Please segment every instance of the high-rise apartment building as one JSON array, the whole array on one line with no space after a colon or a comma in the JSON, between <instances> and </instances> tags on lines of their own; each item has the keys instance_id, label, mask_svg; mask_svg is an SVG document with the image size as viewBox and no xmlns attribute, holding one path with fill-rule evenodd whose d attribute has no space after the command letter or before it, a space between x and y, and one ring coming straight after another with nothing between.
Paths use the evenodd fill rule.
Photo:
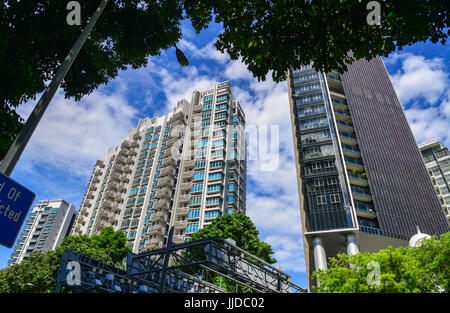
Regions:
<instances>
[{"instance_id":1,"label":"high-rise apartment building","mask_svg":"<svg viewBox=\"0 0 450 313\"><path fill-rule=\"evenodd\" d=\"M192 234L220 215L235 212L245 212L246 161L244 129L245 117L239 103L234 99L229 82L215 83L214 89L200 92L194 91L190 102L181 99L173 111L163 117L141 119L137 127L129 130L126 140L118 146L110 149L104 159L96 163L82 203L73 233L91 235L108 226L123 230L128 238L128 244L135 253L162 247L166 244L170 228L174 227L174 242L183 242L189 239Z\"/></svg>"},{"instance_id":2,"label":"high-rise apartment building","mask_svg":"<svg viewBox=\"0 0 450 313\"><path fill-rule=\"evenodd\" d=\"M445 145L435 140L432 140L418 145L423 157L431 179L433 183L443 210L448 220L450 221L450 153Z\"/></svg>"},{"instance_id":3,"label":"high-rise apartment building","mask_svg":"<svg viewBox=\"0 0 450 313\"><path fill-rule=\"evenodd\" d=\"M40 200L29 215L11 255L8 266L17 264L28 257L32 252L37 251L46 252L54 249L60 245L65 236L69 233L74 221L75 211L75 207L63 200Z\"/></svg>"},{"instance_id":4,"label":"high-rise apartment building","mask_svg":"<svg viewBox=\"0 0 450 313\"><path fill-rule=\"evenodd\" d=\"M418 227L423 232L430 234L441 234L449 230L448 226L413 135L381 58L377 57L370 61L363 60L355 61L342 76L336 72L325 73L317 72L310 66L290 71L288 77L289 94L296 163L305 254L309 285L314 283L311 279L312 270L327 268L327 258L339 253L374 252L389 246L408 245L408 239L416 233Z\"/></svg>"}]
</instances>

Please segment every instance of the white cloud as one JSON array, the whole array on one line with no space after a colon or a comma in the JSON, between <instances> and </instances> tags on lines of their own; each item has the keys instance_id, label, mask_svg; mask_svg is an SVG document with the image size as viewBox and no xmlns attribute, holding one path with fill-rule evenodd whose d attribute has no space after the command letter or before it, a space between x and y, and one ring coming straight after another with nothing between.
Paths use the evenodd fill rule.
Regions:
<instances>
[{"instance_id":1,"label":"white cloud","mask_svg":"<svg viewBox=\"0 0 450 313\"><path fill-rule=\"evenodd\" d=\"M183 39L179 42L178 46L186 55L190 54L188 58L192 57L202 59L208 59L213 60L221 64L224 64L230 59L228 55L220 52L214 46L215 40L210 42L204 46L200 48L188 41Z\"/></svg>"},{"instance_id":2,"label":"white cloud","mask_svg":"<svg viewBox=\"0 0 450 313\"><path fill-rule=\"evenodd\" d=\"M414 99L423 98L430 104L434 104L439 100L441 96L448 88L449 84L448 73L445 72L444 63L442 59L437 58L429 59L425 59L425 57L416 55L409 53L401 53L393 56L393 61L390 61L391 63L401 61L402 63L401 69L391 76L392 81L399 97L401 103L407 103Z\"/></svg>"},{"instance_id":3,"label":"white cloud","mask_svg":"<svg viewBox=\"0 0 450 313\"><path fill-rule=\"evenodd\" d=\"M301 242L301 235L300 233L296 236L276 235L272 235L265 238L263 240L271 245L275 252L274 257L277 261L276 266L280 268L284 271L293 272L305 272L305 262L303 249L300 243Z\"/></svg>"},{"instance_id":4,"label":"white cloud","mask_svg":"<svg viewBox=\"0 0 450 313\"><path fill-rule=\"evenodd\" d=\"M50 104L26 149L20 162L21 169L30 169L41 166L51 167L53 171L61 170L69 175L88 177L96 160L103 158L109 147L118 145L125 137L129 128L134 126L134 118L136 111L133 107L129 106L123 93L123 88L118 88L117 92L109 94L98 90L78 102L69 99L65 99L60 89ZM19 107L19 113L25 118L29 115L37 101L31 101Z\"/></svg>"},{"instance_id":5,"label":"white cloud","mask_svg":"<svg viewBox=\"0 0 450 313\"><path fill-rule=\"evenodd\" d=\"M414 135L418 143L424 142L432 139L436 139L450 147L450 84L449 73L444 61L440 58L426 59L425 57L408 53L396 53L386 60L386 64L396 64L402 61L400 69L395 74L391 75L391 79L397 94L402 104Z\"/></svg>"}]
</instances>

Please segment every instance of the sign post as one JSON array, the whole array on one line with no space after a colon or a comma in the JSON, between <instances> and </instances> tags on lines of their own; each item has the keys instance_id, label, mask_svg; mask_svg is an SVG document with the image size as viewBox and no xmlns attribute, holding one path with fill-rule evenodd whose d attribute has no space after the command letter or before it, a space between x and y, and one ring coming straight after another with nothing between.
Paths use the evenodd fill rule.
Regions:
<instances>
[{"instance_id":1,"label":"sign post","mask_svg":"<svg viewBox=\"0 0 450 313\"><path fill-rule=\"evenodd\" d=\"M0 244L8 248L12 247L30 208L33 202L35 197L34 193L0 172Z\"/></svg>"}]
</instances>

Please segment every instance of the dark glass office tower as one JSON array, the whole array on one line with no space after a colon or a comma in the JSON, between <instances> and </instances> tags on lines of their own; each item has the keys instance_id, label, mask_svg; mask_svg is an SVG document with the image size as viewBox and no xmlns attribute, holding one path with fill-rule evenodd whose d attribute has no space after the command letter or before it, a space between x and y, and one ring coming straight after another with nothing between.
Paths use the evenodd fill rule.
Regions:
<instances>
[{"instance_id":1,"label":"dark glass office tower","mask_svg":"<svg viewBox=\"0 0 450 313\"><path fill-rule=\"evenodd\" d=\"M439 235L450 230L427 172L421 155L381 58L376 58L370 61L362 60L354 62L342 76L338 72L318 73L310 66L289 72L288 82L295 151L306 264L309 278L313 270L327 267L327 258L335 255L339 252L353 253L362 252L374 252L389 246L407 245L409 240L417 231L417 227L424 233Z\"/></svg>"}]
</instances>

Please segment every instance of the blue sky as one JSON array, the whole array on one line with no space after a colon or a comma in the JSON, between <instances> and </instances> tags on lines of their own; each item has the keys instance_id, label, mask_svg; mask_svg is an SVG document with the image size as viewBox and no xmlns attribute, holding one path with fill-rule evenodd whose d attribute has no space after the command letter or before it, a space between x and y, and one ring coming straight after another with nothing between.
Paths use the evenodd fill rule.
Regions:
<instances>
[{"instance_id":1,"label":"blue sky","mask_svg":"<svg viewBox=\"0 0 450 313\"><path fill-rule=\"evenodd\" d=\"M276 84L269 78L263 82L258 82L240 61L232 61L228 56L217 52L213 45L222 27L216 24L196 35L189 23L183 23L183 39L178 45L190 59L190 66L182 68L178 65L173 48L163 52L161 56L151 57L146 68L123 71L112 81L78 102L64 98L61 92L57 93L12 175L13 178L36 193L36 201L46 199L63 199L79 207L95 161L103 158L109 147L118 145L126 136L128 129L137 125L139 118L163 115L172 110L178 100L184 98L190 101L193 90L205 90L213 87L215 81L231 81L233 95L240 101L245 112L247 125L263 131L265 125L274 130L279 139L275 153L248 163L247 212L260 232L260 238L272 245L279 266L290 275L295 283L306 287L305 265L301 237L299 206L286 82ZM449 46L420 43L391 55L384 61L417 141L421 142L435 138L450 146L449 130L450 107ZM0 246L0 268L5 267L12 250ZM36 103L32 101L19 107L20 114L26 118ZM261 148L257 142L249 141L249 150Z\"/></svg>"}]
</instances>

